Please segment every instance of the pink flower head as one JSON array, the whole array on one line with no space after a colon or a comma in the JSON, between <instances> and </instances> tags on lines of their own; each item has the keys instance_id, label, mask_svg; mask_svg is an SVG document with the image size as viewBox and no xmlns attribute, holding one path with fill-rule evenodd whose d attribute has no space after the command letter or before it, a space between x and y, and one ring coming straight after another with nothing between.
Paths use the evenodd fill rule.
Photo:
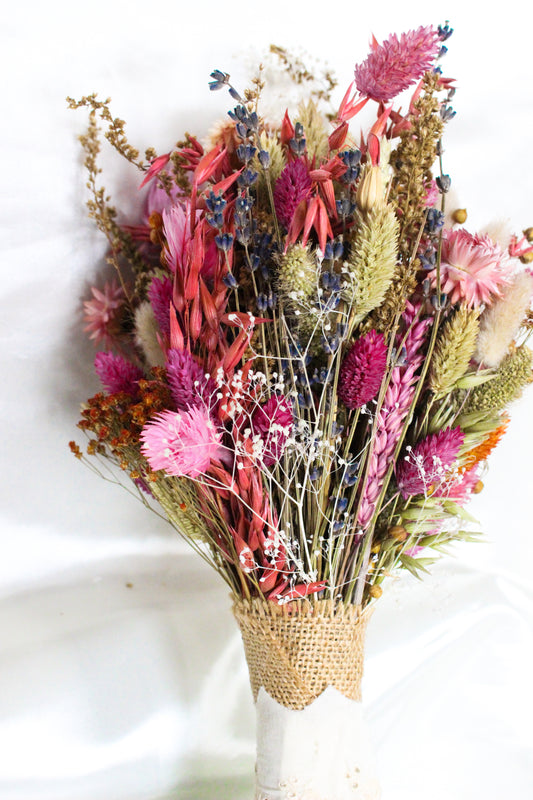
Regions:
<instances>
[{"instance_id":1,"label":"pink flower head","mask_svg":"<svg viewBox=\"0 0 533 800\"><path fill-rule=\"evenodd\" d=\"M353 344L343 361L340 368L338 390L339 399L350 409L355 409L364 405L375 397L379 390L387 365L387 348L383 334L371 330Z\"/></svg>"},{"instance_id":2,"label":"pink flower head","mask_svg":"<svg viewBox=\"0 0 533 800\"><path fill-rule=\"evenodd\" d=\"M451 469L455 463L464 440L464 435L459 427L442 430L435 434L429 435L410 450L403 460L399 462L396 468L396 475L397 483L402 495L406 499L412 495L431 493L436 495L439 489L447 480Z\"/></svg>"},{"instance_id":3,"label":"pink flower head","mask_svg":"<svg viewBox=\"0 0 533 800\"><path fill-rule=\"evenodd\" d=\"M355 67L355 80L358 92L379 102L387 102L406 89L422 76L431 66L440 49L440 43L438 33L434 28L421 26L416 30L401 34L399 38L393 34L380 45L376 45L364 62Z\"/></svg>"},{"instance_id":4,"label":"pink flower head","mask_svg":"<svg viewBox=\"0 0 533 800\"><path fill-rule=\"evenodd\" d=\"M138 381L144 377L143 372L140 368L118 355L114 355L113 353L100 351L96 354L94 364L96 372L106 390L111 394L122 392L135 396L138 391Z\"/></svg>"},{"instance_id":5,"label":"pink flower head","mask_svg":"<svg viewBox=\"0 0 533 800\"><path fill-rule=\"evenodd\" d=\"M265 466L270 466L278 462L282 454L293 424L293 413L292 404L289 398L281 395L273 395L266 403L258 408L254 413L251 418L253 434L261 437L263 446L261 460Z\"/></svg>"},{"instance_id":6,"label":"pink flower head","mask_svg":"<svg viewBox=\"0 0 533 800\"><path fill-rule=\"evenodd\" d=\"M89 338L93 339L96 343L101 342L108 350L118 338L120 330L120 319L125 296L124 291L114 278L113 280L105 284L102 291L92 286L91 291L94 298L84 302L84 319L87 323L83 330L90 332Z\"/></svg>"},{"instance_id":7,"label":"pink flower head","mask_svg":"<svg viewBox=\"0 0 533 800\"><path fill-rule=\"evenodd\" d=\"M495 296L501 296L500 288L508 282L513 267L499 246L486 235L471 234L463 228L445 232L442 242L441 273L441 289L450 296L451 303L464 302L470 307L478 306L484 303L489 304ZM433 272L433 278L437 273Z\"/></svg>"},{"instance_id":8,"label":"pink flower head","mask_svg":"<svg viewBox=\"0 0 533 800\"><path fill-rule=\"evenodd\" d=\"M276 214L280 222L285 228L289 228L296 210L301 201L307 199L310 193L312 185L308 170L303 161L298 159L291 162L284 168L276 182L274 190L274 202Z\"/></svg>"},{"instance_id":9,"label":"pink flower head","mask_svg":"<svg viewBox=\"0 0 533 800\"><path fill-rule=\"evenodd\" d=\"M222 451L220 442L222 433L218 431L205 410L195 407L179 412L165 411L157 415L144 426L140 436L142 443L141 450L153 471L164 470L168 475L197 477L209 468L211 460L219 458Z\"/></svg>"},{"instance_id":10,"label":"pink flower head","mask_svg":"<svg viewBox=\"0 0 533 800\"><path fill-rule=\"evenodd\" d=\"M210 377L206 377L205 371L187 350L169 349L166 366L168 383L178 411L185 411L193 407L201 407L208 410L215 406L216 384Z\"/></svg>"}]
</instances>

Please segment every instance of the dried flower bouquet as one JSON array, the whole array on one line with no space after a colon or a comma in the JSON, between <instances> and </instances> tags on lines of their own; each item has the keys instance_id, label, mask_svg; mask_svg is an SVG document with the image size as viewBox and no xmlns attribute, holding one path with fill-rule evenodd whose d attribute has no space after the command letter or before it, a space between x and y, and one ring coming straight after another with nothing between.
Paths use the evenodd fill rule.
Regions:
<instances>
[{"instance_id":1,"label":"dried flower bouquet","mask_svg":"<svg viewBox=\"0 0 533 800\"><path fill-rule=\"evenodd\" d=\"M82 138L88 172L89 212L109 240L109 260L117 274L85 303L86 330L101 347L94 364L104 389L86 402L79 425L89 438L87 453L126 472L144 505L163 514L229 585L247 654L259 716L257 798L364 798L378 795L353 703L360 699L364 631L372 601L381 596L384 579L403 568L419 577L452 541L475 539L464 504L479 489L486 459L508 427L510 405L531 380L532 352L526 345L531 329L532 276L525 265L533 258L532 231L500 241L465 229L466 210L446 207L451 178L443 172L443 129L452 116L453 80L444 77L439 63L451 28L420 28L373 45L336 110L326 113L330 92L310 93L293 120L282 108L277 121L261 115L262 74L241 97L225 72L213 71L210 89L227 89L236 104L205 146L189 134L164 156L149 150L143 160L127 141L123 123L93 94L69 105L89 107L90 127ZM112 145L143 173L144 211L142 220L123 220L99 184L99 118ZM356 139L349 122L374 103L377 117L367 134ZM301 727L313 728L315 765L301 774L301 754L312 752ZM404 111L396 99L410 87L415 87ZM331 719L342 720L341 733L332 736ZM88 460L75 442L70 445L77 458ZM290 57L276 47L290 72Z\"/></svg>"}]
</instances>

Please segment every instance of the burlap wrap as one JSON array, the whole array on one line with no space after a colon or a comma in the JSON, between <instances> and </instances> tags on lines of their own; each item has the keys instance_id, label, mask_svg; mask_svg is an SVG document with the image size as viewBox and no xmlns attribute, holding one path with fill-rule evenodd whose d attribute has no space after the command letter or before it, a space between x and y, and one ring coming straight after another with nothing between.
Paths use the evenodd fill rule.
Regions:
<instances>
[{"instance_id":1,"label":"burlap wrap","mask_svg":"<svg viewBox=\"0 0 533 800\"><path fill-rule=\"evenodd\" d=\"M354 606L335 605L329 600L311 602L307 600L293 602L280 606L274 603L258 599L247 601L243 600L234 603L233 611L241 630L253 694L256 701L259 689L262 685L269 695L284 707L295 710L303 709L317 698L328 686L332 686L349 699L361 700L361 682L363 670L365 632L370 614L368 610L362 613Z\"/></svg>"}]
</instances>

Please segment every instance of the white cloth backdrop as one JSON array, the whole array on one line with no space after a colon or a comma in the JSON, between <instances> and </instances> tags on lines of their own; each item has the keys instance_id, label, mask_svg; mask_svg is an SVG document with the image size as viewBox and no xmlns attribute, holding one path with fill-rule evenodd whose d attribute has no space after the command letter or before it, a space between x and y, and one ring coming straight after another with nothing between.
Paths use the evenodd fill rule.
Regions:
<instances>
[{"instance_id":1,"label":"white cloth backdrop","mask_svg":"<svg viewBox=\"0 0 533 800\"><path fill-rule=\"evenodd\" d=\"M206 80L214 67L232 72L240 86L271 42L305 50L329 62L339 76L339 97L351 79L354 62L365 57L371 31L379 38L423 24L440 23L446 13L455 29L444 70L457 78L456 118L448 127L445 162L473 230L496 217L513 219L517 229L533 224L531 134L533 116L530 30L516 0L500 5L497 16L451 1L442 9L427 3L332 3L158 2L95 0L87 4L32 1L4 10L2 38L1 292L2 442L0 589L0 797L4 800L216 800L244 800L251 797L254 754L254 715L240 642L224 587L168 528L122 490L97 478L70 455L66 442L75 437L78 403L98 388L91 371L93 351L81 332L81 304L92 282L102 273L105 243L85 217L84 176L76 137L87 122L83 112L67 112L64 98L96 91L113 99L114 113L127 120L130 139L142 149L151 144L163 153L187 130L203 135L231 103L227 94L209 94ZM533 395L515 405L510 431L495 453L484 491L472 504L486 534L485 544L460 547L421 585L408 577L391 585L377 607L369 632L364 698L386 800L530 799L533 780L531 667L533 634L531 473ZM138 182L138 175L106 150L107 185L119 205Z\"/></svg>"}]
</instances>

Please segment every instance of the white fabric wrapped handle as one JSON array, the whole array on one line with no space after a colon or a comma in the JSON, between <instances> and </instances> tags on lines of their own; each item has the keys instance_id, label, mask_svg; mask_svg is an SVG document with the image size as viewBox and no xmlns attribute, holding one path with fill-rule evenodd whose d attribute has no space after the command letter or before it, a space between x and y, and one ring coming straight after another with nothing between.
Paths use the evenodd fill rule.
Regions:
<instances>
[{"instance_id":1,"label":"white fabric wrapped handle","mask_svg":"<svg viewBox=\"0 0 533 800\"><path fill-rule=\"evenodd\" d=\"M256 800L378 800L382 794L375 776L372 754L364 723L361 703L345 697L333 687L328 687L317 699L300 711L288 709L278 703L261 686L256 703L257 721Z\"/></svg>"}]
</instances>

